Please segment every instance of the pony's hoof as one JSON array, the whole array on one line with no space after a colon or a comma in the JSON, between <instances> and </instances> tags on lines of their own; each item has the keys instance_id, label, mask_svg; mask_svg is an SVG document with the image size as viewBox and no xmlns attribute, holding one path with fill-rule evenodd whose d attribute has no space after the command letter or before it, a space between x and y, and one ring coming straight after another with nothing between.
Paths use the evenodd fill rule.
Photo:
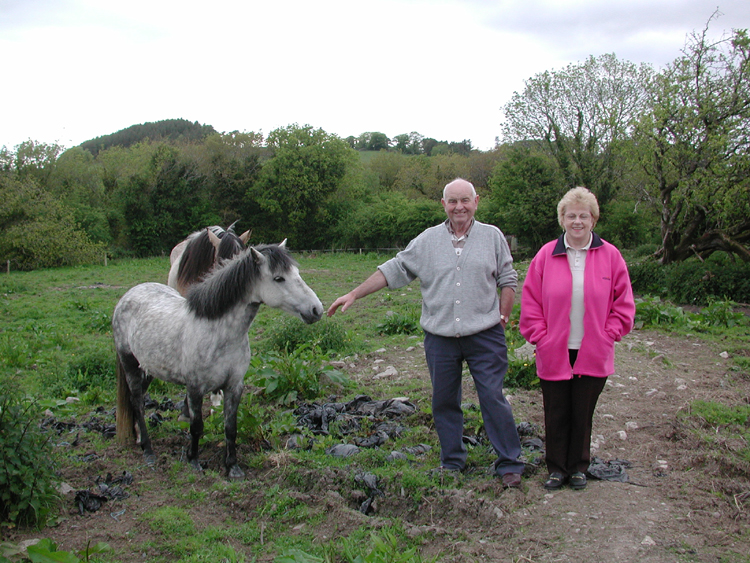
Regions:
<instances>
[{"instance_id":1,"label":"pony's hoof","mask_svg":"<svg viewBox=\"0 0 750 563\"><path fill-rule=\"evenodd\" d=\"M156 463L156 458L155 454L144 454L144 458L146 465L151 467L155 465Z\"/></svg>"},{"instance_id":2,"label":"pony's hoof","mask_svg":"<svg viewBox=\"0 0 750 563\"><path fill-rule=\"evenodd\" d=\"M189 462L191 466L195 471L201 472L203 471L202 466L201 466L199 461L197 460L193 460Z\"/></svg>"},{"instance_id":3,"label":"pony's hoof","mask_svg":"<svg viewBox=\"0 0 750 563\"><path fill-rule=\"evenodd\" d=\"M230 468L228 472L228 479L232 481L240 480L244 479L245 475L243 471L241 470L239 466L235 465Z\"/></svg>"}]
</instances>

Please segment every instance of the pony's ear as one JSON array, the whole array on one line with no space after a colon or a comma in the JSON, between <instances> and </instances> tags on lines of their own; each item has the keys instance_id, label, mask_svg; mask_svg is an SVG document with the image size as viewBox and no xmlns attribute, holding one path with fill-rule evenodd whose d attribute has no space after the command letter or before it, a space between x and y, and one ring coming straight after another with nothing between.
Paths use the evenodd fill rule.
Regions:
<instances>
[{"instance_id":1,"label":"pony's ear","mask_svg":"<svg viewBox=\"0 0 750 563\"><path fill-rule=\"evenodd\" d=\"M286 248L286 244L287 240L286 237L278 246L281 248Z\"/></svg>"},{"instance_id":2,"label":"pony's ear","mask_svg":"<svg viewBox=\"0 0 750 563\"><path fill-rule=\"evenodd\" d=\"M218 249L220 245L221 240L220 239L210 228L207 228L207 231L209 239L216 250L218 253Z\"/></svg>"},{"instance_id":3,"label":"pony's ear","mask_svg":"<svg viewBox=\"0 0 750 563\"><path fill-rule=\"evenodd\" d=\"M241 234L239 237L243 244L246 245L253 231L249 230Z\"/></svg>"},{"instance_id":4,"label":"pony's ear","mask_svg":"<svg viewBox=\"0 0 750 563\"><path fill-rule=\"evenodd\" d=\"M238 220L234 222L225 230L228 232L234 232L234 228Z\"/></svg>"},{"instance_id":5,"label":"pony's ear","mask_svg":"<svg viewBox=\"0 0 750 563\"><path fill-rule=\"evenodd\" d=\"M254 262L259 265L265 260L265 258L261 253L257 251L255 247L250 247L251 253L252 253Z\"/></svg>"}]
</instances>

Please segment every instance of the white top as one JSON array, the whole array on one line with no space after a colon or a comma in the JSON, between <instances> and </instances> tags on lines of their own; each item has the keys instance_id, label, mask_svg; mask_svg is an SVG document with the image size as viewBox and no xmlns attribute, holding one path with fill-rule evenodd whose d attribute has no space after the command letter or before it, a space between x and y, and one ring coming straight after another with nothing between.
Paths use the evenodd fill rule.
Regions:
<instances>
[{"instance_id":1,"label":"white top","mask_svg":"<svg viewBox=\"0 0 750 563\"><path fill-rule=\"evenodd\" d=\"M572 298L570 314L570 322L571 328L568 343L568 349L579 350L584 335L583 318L585 310L584 303L584 274L587 252L591 244L591 236L585 247L579 250L574 248L569 245L566 234L564 239L568 260L572 276Z\"/></svg>"}]
</instances>

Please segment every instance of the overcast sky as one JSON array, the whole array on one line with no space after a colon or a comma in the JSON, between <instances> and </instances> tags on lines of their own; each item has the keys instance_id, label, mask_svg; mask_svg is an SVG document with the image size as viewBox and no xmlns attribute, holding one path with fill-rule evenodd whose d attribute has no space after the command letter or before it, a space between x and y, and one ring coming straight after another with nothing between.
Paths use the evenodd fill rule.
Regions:
<instances>
[{"instance_id":1,"label":"overcast sky","mask_svg":"<svg viewBox=\"0 0 750 563\"><path fill-rule=\"evenodd\" d=\"M490 149L500 134L501 108L534 75L606 53L638 63L647 62L659 69L679 56L689 32L702 30L717 8L723 14L712 22L708 34L717 37L734 28L750 29L750 0L339 0L49 0L0 0L0 49L2 64L0 95L0 145L11 149L27 139L69 146L140 123L179 118L211 125L220 132L241 131L268 132L292 124L309 125L343 137L376 130L390 137L414 131L437 140L454 141L470 139L475 148Z\"/></svg>"}]
</instances>

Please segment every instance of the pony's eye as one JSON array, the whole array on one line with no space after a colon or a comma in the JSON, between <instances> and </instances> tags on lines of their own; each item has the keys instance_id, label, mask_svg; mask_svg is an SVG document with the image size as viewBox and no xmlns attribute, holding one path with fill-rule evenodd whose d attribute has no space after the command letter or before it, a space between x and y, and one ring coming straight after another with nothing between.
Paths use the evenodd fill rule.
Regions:
<instances>
[{"instance_id":1,"label":"pony's eye","mask_svg":"<svg viewBox=\"0 0 750 563\"><path fill-rule=\"evenodd\" d=\"M274 281L280 283L281 283L285 281L285 278L280 276L276 276L275 278L274 276Z\"/></svg>"}]
</instances>

